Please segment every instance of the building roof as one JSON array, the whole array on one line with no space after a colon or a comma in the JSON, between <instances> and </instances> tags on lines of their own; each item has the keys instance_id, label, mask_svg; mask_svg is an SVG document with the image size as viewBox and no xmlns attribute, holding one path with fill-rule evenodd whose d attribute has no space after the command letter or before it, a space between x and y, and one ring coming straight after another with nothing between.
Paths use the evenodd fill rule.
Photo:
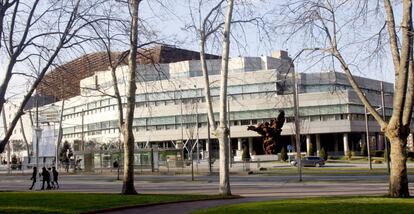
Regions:
<instances>
[{"instance_id":1,"label":"building roof","mask_svg":"<svg viewBox=\"0 0 414 214\"><path fill-rule=\"evenodd\" d=\"M58 100L67 99L75 96L80 95L80 80L94 75L95 72L107 70L110 65L108 54L105 52L97 52L84 55L78 58L59 66L47 73L38 87L37 90L40 95L47 96L53 96ZM142 48L138 50L137 60L139 64L164 63L170 63L188 60L199 60L199 52L187 50L165 45L160 45L150 48ZM112 52L112 59L116 59L120 56L121 52ZM219 56L207 54L206 59L219 59ZM124 59L122 64L126 65L127 59Z\"/></svg>"}]
</instances>

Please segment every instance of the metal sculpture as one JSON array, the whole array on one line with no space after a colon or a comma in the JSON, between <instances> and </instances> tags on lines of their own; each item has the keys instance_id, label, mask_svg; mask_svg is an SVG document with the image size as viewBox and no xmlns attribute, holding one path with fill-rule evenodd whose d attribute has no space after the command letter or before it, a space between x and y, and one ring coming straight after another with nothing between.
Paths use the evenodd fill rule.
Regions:
<instances>
[{"instance_id":1,"label":"metal sculpture","mask_svg":"<svg viewBox=\"0 0 414 214\"><path fill-rule=\"evenodd\" d=\"M279 110L279 114L277 118L271 119L270 123L268 122L260 123L256 126L248 126L247 130L249 130L254 131L263 136L264 140L263 143L263 147L265 154L276 154L278 145L279 143L281 146L281 136L282 128L284 124L285 120L285 114L283 110Z\"/></svg>"}]
</instances>

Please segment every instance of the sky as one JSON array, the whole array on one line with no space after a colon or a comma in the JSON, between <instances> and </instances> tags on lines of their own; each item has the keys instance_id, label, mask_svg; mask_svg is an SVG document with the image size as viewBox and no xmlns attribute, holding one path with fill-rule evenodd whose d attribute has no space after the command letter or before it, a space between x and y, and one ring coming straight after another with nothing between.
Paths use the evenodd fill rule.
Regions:
<instances>
[{"instance_id":1,"label":"sky","mask_svg":"<svg viewBox=\"0 0 414 214\"><path fill-rule=\"evenodd\" d=\"M251 4L248 8L235 11L234 20L241 20L249 16L264 16L269 23L265 29L270 32L269 37L264 37L264 30L260 30L260 35L257 27L250 24L237 25L233 27L234 36L231 41L231 50L230 54L232 57L243 56L253 56L270 55L273 50L284 50L288 51L291 57L295 56L302 48L309 48L309 38L297 36L287 40L291 35L285 33L280 25L284 22L280 5L290 2L286 0L275 1L273 0L242 0ZM189 2L195 2L195 0L161 0L162 6L154 1L144 1L140 8L141 14L147 25L155 31L160 40L168 44L176 45L176 47L199 51L198 42L196 37L194 31L190 31L187 27L191 22ZM380 22L369 25L370 19L363 29L355 29L355 31L350 33L343 33L340 38L342 46L342 50L346 59L350 61L355 75L393 82L393 78L391 62L389 56L379 62L371 63L367 63L366 57L371 50L369 45L359 44L347 44L356 37L364 38L375 34L382 26ZM339 64L330 57L325 57L322 61L317 54L311 55L303 54L294 64L299 72L314 72L331 70L335 69L341 71ZM26 90L26 81L23 77L13 78L10 90L17 93ZM216 42L208 45L208 52L216 54L221 54L220 44ZM5 58L1 56L0 61L1 65L0 67L4 72L5 66ZM346 21L349 17L351 12L345 11L341 16ZM19 65L15 67L17 71L25 71L27 68L23 65ZM200 12L205 15L211 6L207 6ZM192 10L193 16L197 17L198 10ZM396 11L396 18L399 19L399 11L397 6ZM383 20L380 14L377 19ZM92 48L88 50L96 50L96 48ZM69 56L66 60L72 60ZM16 93L9 93L10 96ZM248 11L253 8L253 12ZM359 28L364 25L358 25ZM0 78L4 78L1 74Z\"/></svg>"},{"instance_id":2,"label":"sky","mask_svg":"<svg viewBox=\"0 0 414 214\"><path fill-rule=\"evenodd\" d=\"M265 55L270 56L272 51L279 50L286 50L292 58L304 48L310 48L312 43L308 41L309 38L298 36L288 39L291 36L281 25L285 22L281 5L291 2L287 0L247 0L253 3L255 15L260 16L264 14L267 21L269 22L267 26L270 33L269 37L263 38L263 30L259 34L257 28L250 24L244 24L242 32L240 25L232 29L238 32L231 42L231 50L230 55L234 57L241 56L258 56ZM340 47L346 59L348 60L355 75L367 77L390 82L394 82L394 77L388 49L388 43L384 45L385 53L386 57L379 59L381 60L369 58L374 49L372 42L360 42L372 37L382 28L385 18L381 11L381 6L380 11L375 13L374 17L369 17L360 21L368 23L355 23L355 29L349 29L354 26L346 26L351 32L347 32L340 34ZM167 4L169 11L164 13L160 16L155 17L151 14L144 14L156 22L155 26L160 29L161 35L172 36L177 40L177 46L184 48L195 50L199 50L197 41L194 32L190 32L183 28L190 23L188 0L183 0ZM331 57L327 57L322 60L318 54L309 55L308 53L303 53L294 64L299 72L315 72L331 70L341 71L339 63ZM341 24L350 20L353 12L345 11L337 15L344 19ZM400 6L396 5L395 10L395 14L397 21L397 25L399 24L400 10ZM209 51L215 54L221 54L220 48L210 48ZM367 6L367 10L376 10L377 4ZM244 19L237 15L232 19ZM353 44L356 40L361 43ZM207 10L201 12L206 15ZM155 8L154 3L151 7ZM238 42L234 41L236 37ZM270 37L270 41L266 39Z\"/></svg>"}]
</instances>

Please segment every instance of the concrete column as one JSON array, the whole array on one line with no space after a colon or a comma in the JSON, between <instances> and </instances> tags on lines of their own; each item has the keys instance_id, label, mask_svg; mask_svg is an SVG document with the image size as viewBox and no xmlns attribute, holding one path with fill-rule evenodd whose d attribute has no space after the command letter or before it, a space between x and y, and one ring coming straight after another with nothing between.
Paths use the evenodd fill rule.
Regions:
<instances>
[{"instance_id":1,"label":"concrete column","mask_svg":"<svg viewBox=\"0 0 414 214\"><path fill-rule=\"evenodd\" d=\"M311 135L307 134L309 135L306 135L306 141L307 155L310 156L311 154L310 155L311 151L311 145L312 147L311 142Z\"/></svg>"},{"instance_id":2,"label":"concrete column","mask_svg":"<svg viewBox=\"0 0 414 214\"><path fill-rule=\"evenodd\" d=\"M384 136L380 133L378 133L378 138L376 139L378 139L377 143L378 141L377 146L378 150L384 150L385 145L384 144Z\"/></svg>"},{"instance_id":3,"label":"concrete column","mask_svg":"<svg viewBox=\"0 0 414 214\"><path fill-rule=\"evenodd\" d=\"M205 147L207 152L209 152L209 143L207 139L205 142L206 147Z\"/></svg>"},{"instance_id":4,"label":"concrete column","mask_svg":"<svg viewBox=\"0 0 414 214\"><path fill-rule=\"evenodd\" d=\"M242 160L242 156L243 152L242 147L242 140L243 140L242 138L238 138L238 142L237 146L238 145L236 153L236 156L241 159L238 160Z\"/></svg>"},{"instance_id":5,"label":"concrete column","mask_svg":"<svg viewBox=\"0 0 414 214\"><path fill-rule=\"evenodd\" d=\"M238 138L238 149L237 147L238 150L242 150L242 138Z\"/></svg>"},{"instance_id":6,"label":"concrete column","mask_svg":"<svg viewBox=\"0 0 414 214\"><path fill-rule=\"evenodd\" d=\"M319 156L320 151L321 147L320 136L320 134L316 134L316 142L317 152L317 156Z\"/></svg>"},{"instance_id":7,"label":"concrete column","mask_svg":"<svg viewBox=\"0 0 414 214\"><path fill-rule=\"evenodd\" d=\"M249 151L250 155L254 155L252 154L253 150L253 138L251 137L248 138L248 143Z\"/></svg>"},{"instance_id":8,"label":"concrete column","mask_svg":"<svg viewBox=\"0 0 414 214\"><path fill-rule=\"evenodd\" d=\"M381 134L379 133L374 134L376 135L375 150L382 150L381 142L382 142L381 138Z\"/></svg>"},{"instance_id":9,"label":"concrete column","mask_svg":"<svg viewBox=\"0 0 414 214\"><path fill-rule=\"evenodd\" d=\"M343 141L344 151L344 155L347 155L349 151L349 146L348 137L348 133L344 133L343 136Z\"/></svg>"}]
</instances>

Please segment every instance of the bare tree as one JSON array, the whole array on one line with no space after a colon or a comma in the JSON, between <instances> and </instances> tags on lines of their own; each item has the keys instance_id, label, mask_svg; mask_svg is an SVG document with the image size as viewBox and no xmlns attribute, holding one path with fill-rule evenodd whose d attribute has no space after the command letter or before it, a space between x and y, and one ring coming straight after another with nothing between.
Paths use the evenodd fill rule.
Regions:
<instances>
[{"instance_id":1,"label":"bare tree","mask_svg":"<svg viewBox=\"0 0 414 214\"><path fill-rule=\"evenodd\" d=\"M89 14L91 8L99 5L99 1L94 2L83 5L80 0L66 1L50 1L44 8L39 6L39 0L34 0L30 2L21 2L17 0L10 3L6 2L7 7L2 5L0 17L2 23L6 20L10 25L0 26L2 31L1 50L7 55L6 67L3 81L0 84L0 110L4 108L6 96L13 75L21 75L33 78L33 82L25 95L4 136L0 143L0 153L3 152L23 111L31 96L54 61L58 56L61 50L68 49L81 45L86 40L86 36L82 34L82 30L86 25L85 20L89 23L101 19L94 15ZM27 65L35 71L35 75L14 71L16 65ZM3 10L7 10L12 8L12 11L3 13Z\"/></svg>"},{"instance_id":2,"label":"bare tree","mask_svg":"<svg viewBox=\"0 0 414 214\"><path fill-rule=\"evenodd\" d=\"M230 46L230 31L232 16L233 12L234 0L227 0L227 9L224 27L223 36L223 46L222 55L221 72L220 91L219 126L217 130L217 136L219 140L220 171L219 180L219 193L222 195L227 196L231 195L229 175L229 165L228 161L229 145L229 130L227 122L227 93L228 73L228 69Z\"/></svg>"},{"instance_id":3,"label":"bare tree","mask_svg":"<svg viewBox=\"0 0 414 214\"><path fill-rule=\"evenodd\" d=\"M27 155L28 159L28 163L32 162L31 161L30 156L31 156L30 145L27 139L25 132L22 118L20 118L20 124L21 130L23 141L26 147Z\"/></svg>"},{"instance_id":4,"label":"bare tree","mask_svg":"<svg viewBox=\"0 0 414 214\"><path fill-rule=\"evenodd\" d=\"M206 54L207 44L210 40L211 43L220 43L220 36L226 23L224 11L226 0L212 0L208 1L198 0L195 1L196 7L191 6L191 0L188 1L190 11L191 23L186 28L195 31L200 50L200 65L204 80L204 87L207 110L209 128L211 127L214 136L218 136L217 124L214 115L210 87L209 72L207 63L208 55ZM245 1L239 1L238 4L239 8L234 9L238 15L236 20L229 19L231 25L237 24L243 31L243 24L250 24L266 32L266 22L263 16L258 15L254 9L250 7L252 4ZM232 33L233 29L228 36L229 38L233 37L234 41L239 42ZM207 11L205 17L201 12ZM211 152L209 152L209 161L211 157ZM243 10L247 8L247 12ZM198 14L194 12L198 10ZM210 146L210 142L208 142L208 146Z\"/></svg>"},{"instance_id":5,"label":"bare tree","mask_svg":"<svg viewBox=\"0 0 414 214\"><path fill-rule=\"evenodd\" d=\"M383 5L386 15L385 26L378 24L378 32L367 38L361 38L368 33L367 26L370 16L378 18L371 13L379 11L377 3L374 10L369 10L370 1L352 1L308 0L287 4L283 9L286 13L287 27L291 33L291 38L298 34L305 35L307 39L317 46L310 49L321 51L332 56L339 62L342 69L345 73L352 87L363 104L378 123L391 143L391 171L389 185L389 197L409 197L406 161L406 154L407 138L410 132L410 123L412 119L413 96L413 73L414 69L413 65L412 0L402 0L402 15L401 26L396 26L394 7L399 4L393 4L388 0L384 0ZM375 109L354 77L353 63L346 59L345 47L356 46L360 48L374 39L377 46L375 51L382 48L383 31L386 26L388 33L388 40L394 66L395 82L393 105L393 113L389 121L384 120ZM360 36L352 40L344 38L353 33ZM355 31L360 27L364 30L364 35L349 31ZM360 53L355 53L354 59L359 57ZM351 10L353 16L348 15Z\"/></svg>"},{"instance_id":6,"label":"bare tree","mask_svg":"<svg viewBox=\"0 0 414 214\"><path fill-rule=\"evenodd\" d=\"M126 118L122 127L122 131L124 139L124 172L122 192L124 194L137 194L134 185L134 146L133 123L135 104L136 80L137 58L138 36L138 11L141 0L130 0L129 3L131 17L130 36L130 48L128 60L128 71L127 88L126 101L127 99L126 108Z\"/></svg>"},{"instance_id":7,"label":"bare tree","mask_svg":"<svg viewBox=\"0 0 414 214\"><path fill-rule=\"evenodd\" d=\"M134 147L134 138L132 130L132 125L134 116L136 84L137 84L137 77L140 73L137 64L138 55L144 59L151 60L151 56L147 56L143 53L137 52L146 46L159 43L153 38L154 34L149 28L143 24L143 20L138 17L138 10L139 6L142 1L129 1L128 6L130 14L126 20L124 15L119 15L119 9L123 8L111 9L116 5L110 5L106 13L108 18L100 23L95 23L90 26L95 33L96 41L97 46L104 50L108 59L110 72L112 80L112 85L107 88L86 88L84 89L96 91L98 96L109 96L115 99L117 103L118 123L119 130L122 134L124 143L124 180L122 194L137 194L134 185L133 169ZM128 63L126 94L126 105L122 99L123 93L121 93L119 82L120 75L116 70ZM130 46L128 51L114 52L115 48L122 48L125 44ZM124 35L123 32L129 32L129 35ZM129 38L129 43L123 42ZM153 64L155 69L158 70L155 64ZM148 42L143 41L148 40Z\"/></svg>"}]
</instances>

